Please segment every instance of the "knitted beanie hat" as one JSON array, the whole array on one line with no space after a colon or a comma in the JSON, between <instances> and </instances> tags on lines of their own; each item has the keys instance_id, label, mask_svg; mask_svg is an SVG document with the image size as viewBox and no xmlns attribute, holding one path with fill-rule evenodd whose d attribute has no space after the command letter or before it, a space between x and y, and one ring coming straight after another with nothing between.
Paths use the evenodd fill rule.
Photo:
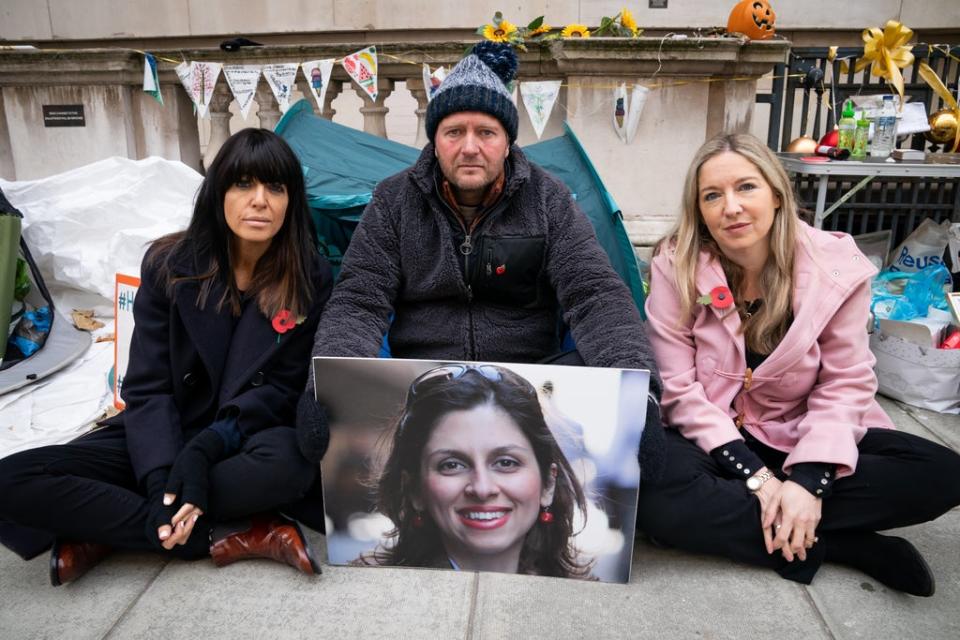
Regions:
<instances>
[{"instance_id":1,"label":"knitted beanie hat","mask_svg":"<svg viewBox=\"0 0 960 640\"><path fill-rule=\"evenodd\" d=\"M504 127L511 144L516 140L519 114L507 86L516 76L518 61L510 45L483 40L475 46L470 54L461 60L444 79L428 106L426 116L426 132L429 139L433 142L439 124L444 118L453 113L468 111L484 112L498 119Z\"/></svg>"}]
</instances>

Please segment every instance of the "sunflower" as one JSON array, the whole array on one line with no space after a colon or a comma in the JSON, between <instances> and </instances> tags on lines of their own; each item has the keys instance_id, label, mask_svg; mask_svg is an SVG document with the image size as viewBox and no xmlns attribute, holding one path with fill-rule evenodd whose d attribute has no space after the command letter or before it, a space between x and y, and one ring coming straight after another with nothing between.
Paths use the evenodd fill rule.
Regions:
<instances>
[{"instance_id":1,"label":"sunflower","mask_svg":"<svg viewBox=\"0 0 960 640\"><path fill-rule=\"evenodd\" d=\"M541 26L531 31L529 34L530 37L533 37L548 33L554 28L547 24L542 24Z\"/></svg>"},{"instance_id":2,"label":"sunflower","mask_svg":"<svg viewBox=\"0 0 960 640\"><path fill-rule=\"evenodd\" d=\"M496 42L508 42L511 35L517 31L517 27L506 20L501 20L499 26L489 24L485 25L483 32L483 36L488 40Z\"/></svg>"},{"instance_id":3,"label":"sunflower","mask_svg":"<svg viewBox=\"0 0 960 640\"><path fill-rule=\"evenodd\" d=\"M561 31L561 36L567 38L586 38L590 37L590 32L585 25L575 24L569 24Z\"/></svg>"},{"instance_id":4,"label":"sunflower","mask_svg":"<svg viewBox=\"0 0 960 640\"><path fill-rule=\"evenodd\" d=\"M620 13L620 22L623 27L630 30L634 36L638 36L640 31L632 14L625 6Z\"/></svg>"}]
</instances>

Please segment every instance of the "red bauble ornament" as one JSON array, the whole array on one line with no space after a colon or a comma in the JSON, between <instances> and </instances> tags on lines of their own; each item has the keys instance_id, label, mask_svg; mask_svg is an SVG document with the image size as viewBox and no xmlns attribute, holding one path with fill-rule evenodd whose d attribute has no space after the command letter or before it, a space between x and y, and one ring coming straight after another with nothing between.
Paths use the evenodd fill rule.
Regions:
<instances>
[{"instance_id":1,"label":"red bauble ornament","mask_svg":"<svg viewBox=\"0 0 960 640\"><path fill-rule=\"evenodd\" d=\"M820 139L819 144L821 146L837 147L839 142L839 130L835 128L831 131L827 133Z\"/></svg>"}]
</instances>

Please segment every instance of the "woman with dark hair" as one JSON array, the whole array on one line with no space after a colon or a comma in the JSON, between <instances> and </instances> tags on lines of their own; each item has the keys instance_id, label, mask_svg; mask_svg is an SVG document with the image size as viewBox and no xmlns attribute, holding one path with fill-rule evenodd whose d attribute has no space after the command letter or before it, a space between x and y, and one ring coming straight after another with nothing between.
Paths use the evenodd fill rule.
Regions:
<instances>
[{"instance_id":1,"label":"woman with dark hair","mask_svg":"<svg viewBox=\"0 0 960 640\"><path fill-rule=\"evenodd\" d=\"M675 230L661 243L651 265L651 291L646 305L650 335L663 380L662 408L667 428L667 471L659 486L641 485L638 513L639 526L658 541L695 552L712 553L774 569L783 577L808 585L824 561L855 567L891 588L922 597L934 594L934 576L920 552L905 539L876 532L930 521L960 503L960 457L952 450L911 434L898 432L875 398L877 383L867 336L871 280L877 272L848 235L815 229L800 221L790 180L778 159L763 143L750 135L725 135L708 140L696 153L685 182L682 211Z\"/></svg>"},{"instance_id":2,"label":"woman with dark hair","mask_svg":"<svg viewBox=\"0 0 960 640\"><path fill-rule=\"evenodd\" d=\"M316 249L300 163L285 141L267 130L245 129L227 140L211 165L199 191L189 228L155 241L144 259L133 311L135 323L127 373L121 384L126 410L101 424L105 427L71 443L25 451L0 461L0 540L27 560L53 545L50 569L54 586L78 578L112 549L154 550L192 559L210 555L219 566L247 557L269 557L311 574L318 570L298 526L274 511L299 501L313 485L316 471L299 453L293 426L296 401L306 381L312 336L331 288L331 270Z\"/></svg>"},{"instance_id":3,"label":"woman with dark hair","mask_svg":"<svg viewBox=\"0 0 960 640\"><path fill-rule=\"evenodd\" d=\"M378 508L396 524L385 546L361 556L355 563L367 565L445 567L562 577L589 578L590 563L581 561L571 541L575 511L586 514L585 494L545 421L536 392L531 384L511 370L491 365L446 365L425 372L410 385L405 406L395 428L390 453L377 482Z\"/></svg>"}]
</instances>

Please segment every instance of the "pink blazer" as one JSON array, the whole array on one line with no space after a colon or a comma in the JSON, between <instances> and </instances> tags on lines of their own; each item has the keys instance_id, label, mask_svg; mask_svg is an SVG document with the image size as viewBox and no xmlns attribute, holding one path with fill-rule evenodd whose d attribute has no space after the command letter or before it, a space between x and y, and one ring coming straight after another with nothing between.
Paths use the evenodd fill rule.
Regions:
<instances>
[{"instance_id":1,"label":"pink blazer","mask_svg":"<svg viewBox=\"0 0 960 640\"><path fill-rule=\"evenodd\" d=\"M824 462L837 464L837 478L854 473L858 456L857 444L869 427L893 428L893 424L874 398L878 384L873 369L875 360L868 346L867 326L870 300L870 280L877 272L848 235L819 231L803 223L794 268L793 323L781 343L752 374L748 376L740 317L733 306L723 310L708 305L696 305L690 317L682 318L674 277L674 250L666 247L652 261L650 294L646 304L648 330L663 380L662 408L665 421L708 452L720 445L743 437L735 422L739 416L745 429L766 445L787 453L784 470L799 462ZM719 262L702 252L697 268L697 293L702 295L728 283Z\"/></svg>"}]
</instances>

